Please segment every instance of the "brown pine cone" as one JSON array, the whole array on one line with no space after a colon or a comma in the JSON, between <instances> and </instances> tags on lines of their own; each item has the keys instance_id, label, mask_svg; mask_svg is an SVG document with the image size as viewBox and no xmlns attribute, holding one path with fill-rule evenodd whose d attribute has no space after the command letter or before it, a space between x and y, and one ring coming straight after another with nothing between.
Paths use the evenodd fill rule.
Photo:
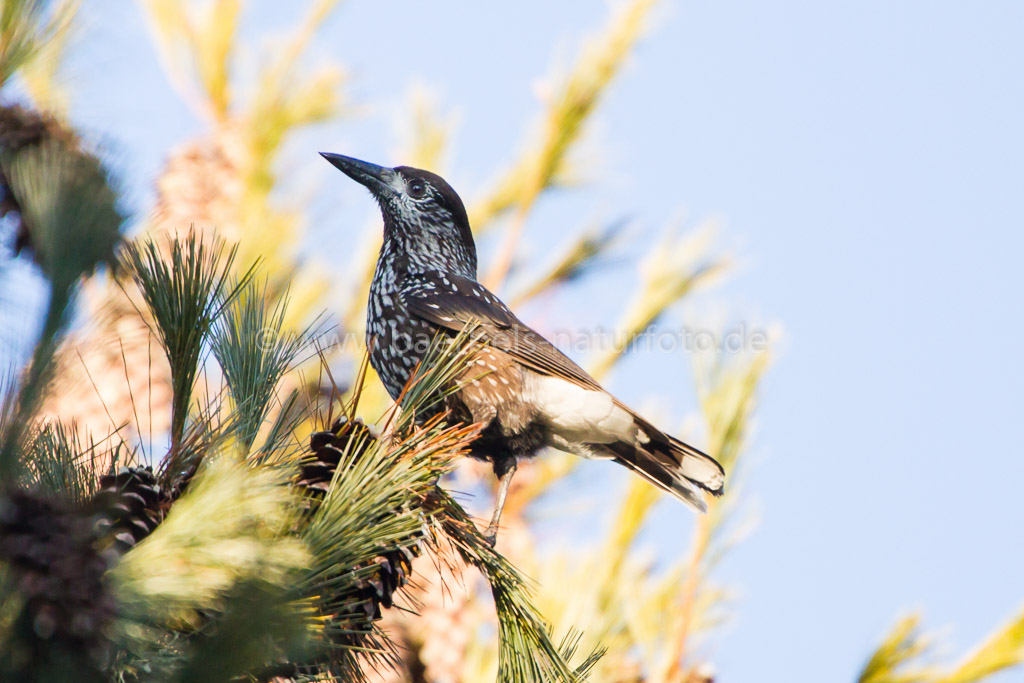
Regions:
<instances>
[{"instance_id":1,"label":"brown pine cone","mask_svg":"<svg viewBox=\"0 0 1024 683\"><path fill-rule=\"evenodd\" d=\"M376 566L376 571L368 578L360 582L359 596L367 606L367 613L375 621L380 619L382 615L381 608L390 609L394 604L394 593L407 585L412 573L412 561L422 553L417 546L401 547L383 554L373 559L370 564Z\"/></svg>"},{"instance_id":2,"label":"brown pine cone","mask_svg":"<svg viewBox=\"0 0 1024 683\"><path fill-rule=\"evenodd\" d=\"M106 663L109 647L105 632L115 613L114 599L106 590L102 579L109 565L97 548L90 516L61 508L54 502L23 492L13 492L0 496L0 560L7 568L15 589L23 601L13 623L14 635L6 640L0 658L3 669L14 676L11 680L71 680L100 680L100 672Z\"/></svg>"},{"instance_id":3,"label":"brown pine cone","mask_svg":"<svg viewBox=\"0 0 1024 683\"><path fill-rule=\"evenodd\" d=\"M105 475L100 478L99 487L90 504L98 517L97 531L106 539L118 555L123 554L147 537L162 521L169 506L165 494L157 482L151 467L122 467L114 474Z\"/></svg>"},{"instance_id":4,"label":"brown pine cone","mask_svg":"<svg viewBox=\"0 0 1024 683\"><path fill-rule=\"evenodd\" d=\"M355 461L377 441L377 436L358 418L350 420L344 416L334 421L330 430L312 433L310 440L311 457L303 460L297 484L305 489L307 493L317 499L322 499L329 487L341 458L351 442L353 448L359 449L352 455Z\"/></svg>"},{"instance_id":5,"label":"brown pine cone","mask_svg":"<svg viewBox=\"0 0 1024 683\"><path fill-rule=\"evenodd\" d=\"M382 619L382 610L394 607L394 593L408 585L412 574L412 562L420 553L418 538L406 539L397 547L382 553L365 564L354 568L359 576L354 591L347 596L343 610L327 616L331 621L343 625L347 633L337 637L351 648L368 646L362 633L368 624ZM310 456L303 461L296 483L303 489L312 510L323 499L329 489L341 461L347 450L352 461L357 461L378 441L378 437L360 420L343 417L333 423L329 430L314 433L310 439ZM351 652L342 655L340 650L337 656L344 658L352 657Z\"/></svg>"},{"instance_id":6,"label":"brown pine cone","mask_svg":"<svg viewBox=\"0 0 1024 683\"><path fill-rule=\"evenodd\" d=\"M315 500L321 500L329 488L341 459L348 448L358 449L352 455L353 461L357 460L379 439L361 420L342 417L335 421L329 430L314 433L310 439L311 458L303 462L297 483ZM420 554L418 547L400 547L376 557L370 564L376 567L359 585L358 600L365 610L365 614L375 621L381 618L381 608L392 608L394 593L407 584L412 570L412 560Z\"/></svg>"}]
</instances>

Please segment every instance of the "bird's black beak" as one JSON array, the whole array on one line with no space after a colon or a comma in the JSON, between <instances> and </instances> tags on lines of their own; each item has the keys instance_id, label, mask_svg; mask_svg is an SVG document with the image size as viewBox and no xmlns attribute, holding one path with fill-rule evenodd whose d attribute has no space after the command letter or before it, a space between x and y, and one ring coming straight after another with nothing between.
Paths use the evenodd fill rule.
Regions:
<instances>
[{"instance_id":1,"label":"bird's black beak","mask_svg":"<svg viewBox=\"0 0 1024 683\"><path fill-rule=\"evenodd\" d=\"M322 156L333 165L354 180L365 186L376 196L392 194L396 191L392 184L396 174L393 169L377 165L343 155L321 152Z\"/></svg>"}]
</instances>

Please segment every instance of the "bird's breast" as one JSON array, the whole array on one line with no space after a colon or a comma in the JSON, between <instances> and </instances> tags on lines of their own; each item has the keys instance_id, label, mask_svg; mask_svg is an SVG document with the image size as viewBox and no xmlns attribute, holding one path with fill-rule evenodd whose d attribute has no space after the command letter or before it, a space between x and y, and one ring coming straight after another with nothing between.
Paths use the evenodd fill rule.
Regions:
<instances>
[{"instance_id":1,"label":"bird's breast","mask_svg":"<svg viewBox=\"0 0 1024 683\"><path fill-rule=\"evenodd\" d=\"M370 351L371 364L392 398L397 399L416 366L422 359L432 339L433 331L428 323L409 315L396 288L390 284L394 280L375 278L370 293L367 310L366 343Z\"/></svg>"}]
</instances>

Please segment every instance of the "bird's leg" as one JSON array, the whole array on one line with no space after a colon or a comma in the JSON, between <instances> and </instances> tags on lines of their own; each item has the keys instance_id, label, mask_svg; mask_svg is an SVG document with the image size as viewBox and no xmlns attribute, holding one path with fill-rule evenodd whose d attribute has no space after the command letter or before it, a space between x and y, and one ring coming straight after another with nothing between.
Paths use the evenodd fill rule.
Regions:
<instances>
[{"instance_id":1,"label":"bird's leg","mask_svg":"<svg viewBox=\"0 0 1024 683\"><path fill-rule=\"evenodd\" d=\"M495 544L501 515L512 478L516 470L516 460L514 456L494 463L495 474L499 477L499 484L496 502L496 506L489 525L483 534L493 548Z\"/></svg>"}]
</instances>

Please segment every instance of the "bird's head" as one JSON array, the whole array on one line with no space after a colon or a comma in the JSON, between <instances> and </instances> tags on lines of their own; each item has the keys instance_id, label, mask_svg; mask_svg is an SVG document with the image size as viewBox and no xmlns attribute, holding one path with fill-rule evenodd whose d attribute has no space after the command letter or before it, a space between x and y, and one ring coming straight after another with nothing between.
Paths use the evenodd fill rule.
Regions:
<instances>
[{"instance_id":1,"label":"bird's head","mask_svg":"<svg viewBox=\"0 0 1024 683\"><path fill-rule=\"evenodd\" d=\"M477 261L474 241L464 204L458 195L444 179L429 171L403 166L388 168L338 154L320 153L330 163L354 180L367 187L379 204L383 216L385 241L392 240L411 258L433 269L453 271L465 276L475 278Z\"/></svg>"}]
</instances>

